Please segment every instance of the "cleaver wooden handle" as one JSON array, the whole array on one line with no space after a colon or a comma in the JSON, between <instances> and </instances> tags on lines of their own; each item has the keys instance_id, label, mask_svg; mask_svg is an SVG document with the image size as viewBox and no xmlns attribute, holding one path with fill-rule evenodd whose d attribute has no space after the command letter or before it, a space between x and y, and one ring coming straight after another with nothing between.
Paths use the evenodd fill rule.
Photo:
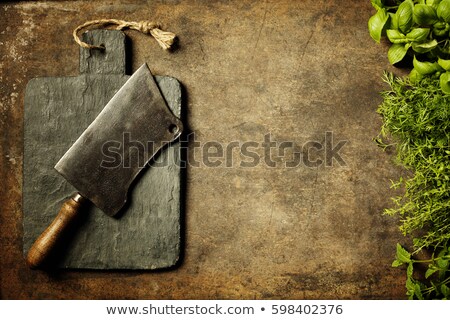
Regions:
<instances>
[{"instance_id":1,"label":"cleaver wooden handle","mask_svg":"<svg viewBox=\"0 0 450 320\"><path fill-rule=\"evenodd\" d=\"M87 200L77 192L63 204L58 214L51 224L47 227L34 243L28 252L26 260L27 264L30 268L36 268L42 265L62 236L67 228L76 218L82 206Z\"/></svg>"}]
</instances>

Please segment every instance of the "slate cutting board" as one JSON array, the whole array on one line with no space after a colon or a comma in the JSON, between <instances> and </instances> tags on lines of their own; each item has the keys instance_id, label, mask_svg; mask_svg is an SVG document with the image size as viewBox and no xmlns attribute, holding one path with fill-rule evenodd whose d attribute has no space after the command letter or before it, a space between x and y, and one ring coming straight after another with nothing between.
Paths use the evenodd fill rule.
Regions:
<instances>
[{"instance_id":1,"label":"slate cutting board","mask_svg":"<svg viewBox=\"0 0 450 320\"><path fill-rule=\"evenodd\" d=\"M24 255L34 241L55 217L65 199L76 190L59 175L53 167L59 159L69 148L129 77L126 73L126 35L120 31L94 30L83 34L84 41L94 44L105 44L106 51L91 50L80 48L80 75L76 77L38 78L30 80L26 89L24 111L24 166L23 197ZM112 219L91 204L81 219L54 254L51 261L52 265L63 268L112 269L150 269L167 268L176 265L180 255L180 145L178 141L162 151L155 160L166 165L149 167L143 170L129 193L129 206ZM181 112L181 85L175 78L155 76L157 83L172 112L179 117Z\"/></svg>"}]
</instances>

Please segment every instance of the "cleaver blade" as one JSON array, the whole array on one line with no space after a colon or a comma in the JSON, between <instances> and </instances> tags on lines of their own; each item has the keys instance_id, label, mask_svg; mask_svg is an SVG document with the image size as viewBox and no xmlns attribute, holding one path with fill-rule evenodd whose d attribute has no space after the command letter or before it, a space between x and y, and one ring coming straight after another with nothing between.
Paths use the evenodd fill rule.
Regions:
<instances>
[{"instance_id":1,"label":"cleaver blade","mask_svg":"<svg viewBox=\"0 0 450 320\"><path fill-rule=\"evenodd\" d=\"M139 173L161 148L175 140L181 135L183 128L182 121L172 114L160 92L158 87L147 65L145 63L135 72L113 97L95 119L56 164L55 169L79 191L65 202L54 221L39 237L28 252L27 263L30 267L37 267L42 264L67 227L75 218L87 199L109 216L113 216L121 210L126 202L129 187Z\"/></svg>"},{"instance_id":2,"label":"cleaver blade","mask_svg":"<svg viewBox=\"0 0 450 320\"><path fill-rule=\"evenodd\" d=\"M109 102L97 117L56 164L55 169L71 184L78 190L81 195L87 198L106 214L113 216L123 207L127 199L128 188L133 180L159 149L179 137L182 131L182 122L172 114L160 92L148 67L145 63L137 70Z\"/></svg>"}]
</instances>

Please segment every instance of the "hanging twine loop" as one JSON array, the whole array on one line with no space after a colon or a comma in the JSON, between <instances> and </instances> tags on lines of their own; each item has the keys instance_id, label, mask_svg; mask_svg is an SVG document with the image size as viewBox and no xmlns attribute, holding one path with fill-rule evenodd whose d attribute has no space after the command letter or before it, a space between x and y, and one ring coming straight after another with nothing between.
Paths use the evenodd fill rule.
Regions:
<instances>
[{"instance_id":1,"label":"hanging twine loop","mask_svg":"<svg viewBox=\"0 0 450 320\"><path fill-rule=\"evenodd\" d=\"M74 39L81 47L89 49L96 49L105 50L104 46L98 46L89 44L81 40L79 34L82 30L95 29L103 29L118 30L131 29L139 31L145 34L149 34L155 38L155 39L162 48L166 50L170 49L174 42L176 35L171 32L161 30L159 24L148 21L131 22L115 19L100 19L98 20L89 21L74 29L73 34Z\"/></svg>"}]
</instances>

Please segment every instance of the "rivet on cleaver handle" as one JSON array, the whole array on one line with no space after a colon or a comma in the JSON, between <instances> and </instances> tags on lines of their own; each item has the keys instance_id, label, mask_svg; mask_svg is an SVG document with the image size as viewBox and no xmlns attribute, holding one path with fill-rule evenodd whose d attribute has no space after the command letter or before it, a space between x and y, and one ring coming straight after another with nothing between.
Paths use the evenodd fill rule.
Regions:
<instances>
[{"instance_id":1,"label":"rivet on cleaver handle","mask_svg":"<svg viewBox=\"0 0 450 320\"><path fill-rule=\"evenodd\" d=\"M57 241L66 227L74 218L81 207L80 203L85 199L89 200L105 213L111 216L115 215L125 204L129 187L133 180L157 152L163 147L178 138L182 132L183 128L182 122L172 114L160 92L148 67L145 63L136 71L114 96L90 125L63 156L55 166L56 170L72 185L80 192L64 204L55 220L44 232L33 245L28 253L27 262L31 267L36 267L41 264Z\"/></svg>"}]
</instances>

